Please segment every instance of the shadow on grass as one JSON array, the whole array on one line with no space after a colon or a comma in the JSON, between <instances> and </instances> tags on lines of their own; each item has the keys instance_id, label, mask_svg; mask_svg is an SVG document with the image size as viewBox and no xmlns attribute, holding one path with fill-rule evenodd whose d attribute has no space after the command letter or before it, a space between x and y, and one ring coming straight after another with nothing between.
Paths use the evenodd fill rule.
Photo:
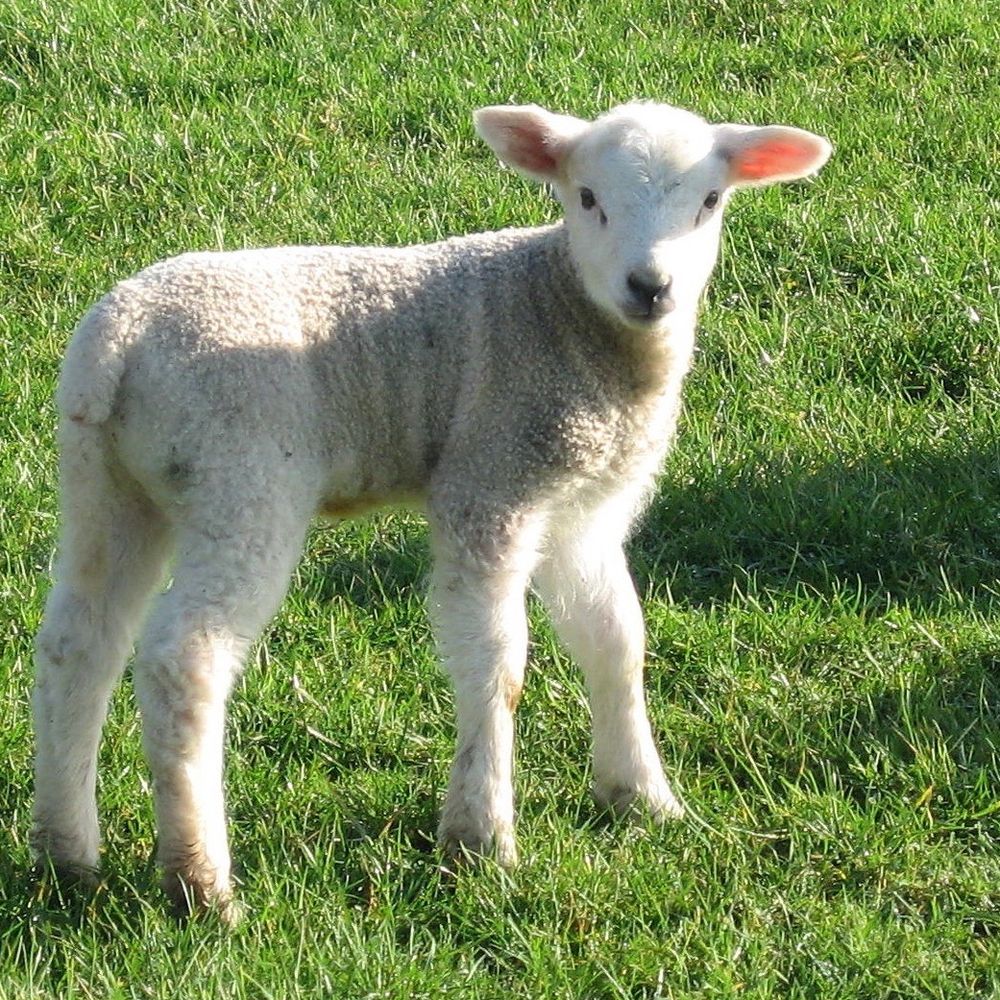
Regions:
<instances>
[{"instance_id":1,"label":"shadow on grass","mask_svg":"<svg viewBox=\"0 0 1000 1000\"><path fill-rule=\"evenodd\" d=\"M847 595L858 608L878 615L899 606L931 612L951 604L973 609L987 622L1000 603L1000 445L999 441L963 448L890 448L857 460L806 466L797 456L772 456L750 465L722 467L686 482L667 476L631 547L630 558L640 591L656 599L672 598L678 605L701 608L741 602L740 594ZM806 744L833 768L843 793L860 804L887 789L886 781L859 765L874 751L885 753L906 771L915 758L915 749L943 739L960 766L948 793L967 802L983 794L976 784L999 769L1000 726L995 707L1000 701L1000 651L982 629L935 647L931 641L920 652L919 669L912 661L890 670L888 660L907 656L905 643L865 649L886 662L882 688L874 670L864 698L834 700L822 721L790 723L787 741L762 739L760 766L774 782L800 780ZM362 604L421 589L428 559L425 533L411 527L397 548L371 547L372 567L362 559L336 564L325 586ZM836 670L841 655L850 659L858 650L812 650L805 669ZM735 750L729 763L736 785L756 780ZM689 678L687 683L713 701L713 677ZM669 702L676 694L676 677L664 676L662 695ZM831 694L844 685L831 681Z\"/></svg>"},{"instance_id":2,"label":"shadow on grass","mask_svg":"<svg viewBox=\"0 0 1000 1000\"><path fill-rule=\"evenodd\" d=\"M929 449L873 454L862 460L807 467L798 456L768 457L753 465L718 468L697 481L679 482L668 474L632 546L631 560L641 591L664 597L661 581L672 578L671 597L679 603L695 605L725 603L751 582L758 592L806 589L822 594L860 590L867 604L885 606L897 603L927 608L952 595L988 603L1000 577L1000 440L989 447L954 453Z\"/></svg>"},{"instance_id":3,"label":"shadow on grass","mask_svg":"<svg viewBox=\"0 0 1000 1000\"><path fill-rule=\"evenodd\" d=\"M423 596L430 559L426 527L421 523L393 523L383 514L376 514L361 524L346 522L335 523L321 530L309 551L321 562L315 594L320 601L328 601L335 597L343 597L362 607L398 601L414 594ZM343 550L348 547L354 551L346 556Z\"/></svg>"},{"instance_id":4,"label":"shadow on grass","mask_svg":"<svg viewBox=\"0 0 1000 1000\"><path fill-rule=\"evenodd\" d=\"M66 941L75 941L82 935L95 946L113 948L123 934L140 936L151 906L163 904L152 865L140 865L130 872L114 858L107 859L105 871L90 881L55 874L52 869L20 864L10 857L0 855L0 955L0 962L13 974L24 972L29 980L46 983L53 996L65 995L72 985L67 979L74 949L60 946Z\"/></svg>"}]
</instances>

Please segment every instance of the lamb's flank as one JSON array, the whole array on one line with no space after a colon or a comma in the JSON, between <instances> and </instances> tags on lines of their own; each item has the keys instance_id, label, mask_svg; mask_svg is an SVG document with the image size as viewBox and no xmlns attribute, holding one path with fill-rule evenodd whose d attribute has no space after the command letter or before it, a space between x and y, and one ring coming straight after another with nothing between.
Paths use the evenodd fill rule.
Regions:
<instances>
[{"instance_id":1,"label":"lamb's flank","mask_svg":"<svg viewBox=\"0 0 1000 1000\"><path fill-rule=\"evenodd\" d=\"M62 528L55 579L37 644L35 850L60 868L84 874L97 868L96 751L108 698L140 631L134 674L154 792L164 887L179 909L212 905L231 916L231 879L221 786L225 702L247 652L282 600L313 515L349 516L383 503L413 502L428 513L433 559L429 605L441 658L455 688L458 744L439 829L441 847L450 855L490 853L506 866L515 863L512 786L513 716L521 691L527 644L524 592L533 585L587 678L592 706L594 795L607 808L664 818L682 815L654 747L642 691L644 624L621 546L648 498L677 421L682 381L692 358L696 312L718 251L723 206L734 187L801 177L818 169L830 153L825 140L793 128L716 125L666 105L635 103L590 123L531 107L493 107L476 113L476 128L503 161L554 189L565 218L551 227L505 230L405 248L296 247L185 255L155 265L114 287L82 320L67 350L59 388ZM172 555L172 586L155 595Z\"/></svg>"}]
</instances>

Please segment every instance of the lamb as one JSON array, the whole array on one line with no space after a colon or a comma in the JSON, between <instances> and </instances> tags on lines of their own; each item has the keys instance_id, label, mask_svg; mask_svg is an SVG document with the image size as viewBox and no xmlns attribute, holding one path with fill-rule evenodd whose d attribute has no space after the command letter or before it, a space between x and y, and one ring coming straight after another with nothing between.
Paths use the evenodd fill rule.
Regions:
<instances>
[{"instance_id":1,"label":"lamb","mask_svg":"<svg viewBox=\"0 0 1000 1000\"><path fill-rule=\"evenodd\" d=\"M140 630L134 675L154 793L162 885L179 912L210 907L229 917L233 906L222 782L225 704L248 650L283 598L313 515L348 516L389 501L419 504L428 517L433 558L429 605L440 657L454 687L458 743L440 821L439 842L448 855L491 855L504 866L516 863L512 783L513 726L526 660L525 590L533 586L587 680L593 723L593 793L602 807L661 820L683 814L660 765L642 692L644 625L622 544L648 500L677 421L682 380L691 362L697 307L718 253L723 207L734 188L802 177L818 170L831 153L827 140L796 128L717 125L668 105L635 101L589 122L530 106L488 107L475 113L477 131L505 165L552 187L565 215L556 225L478 234L402 248L292 247L183 255L151 266L117 285L83 317L67 349L58 392L62 527L53 584L37 641L34 852L60 871L85 876L97 869L96 752L109 697ZM170 558L172 585L158 594Z\"/></svg>"}]
</instances>

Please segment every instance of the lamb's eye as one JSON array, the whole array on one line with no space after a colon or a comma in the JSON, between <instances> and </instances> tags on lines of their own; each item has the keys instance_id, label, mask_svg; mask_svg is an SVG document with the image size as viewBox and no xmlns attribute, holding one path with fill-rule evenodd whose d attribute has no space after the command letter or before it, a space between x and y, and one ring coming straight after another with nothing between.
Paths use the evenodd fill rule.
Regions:
<instances>
[{"instance_id":1,"label":"lamb's eye","mask_svg":"<svg viewBox=\"0 0 1000 1000\"><path fill-rule=\"evenodd\" d=\"M718 203L720 195L718 191L713 190L706 197L703 204L705 209L710 210L714 209Z\"/></svg>"},{"instance_id":2,"label":"lamb's eye","mask_svg":"<svg viewBox=\"0 0 1000 1000\"><path fill-rule=\"evenodd\" d=\"M588 210L588 211L594 207L596 203L595 195L591 189L584 187L580 191L581 204L584 210Z\"/></svg>"}]
</instances>

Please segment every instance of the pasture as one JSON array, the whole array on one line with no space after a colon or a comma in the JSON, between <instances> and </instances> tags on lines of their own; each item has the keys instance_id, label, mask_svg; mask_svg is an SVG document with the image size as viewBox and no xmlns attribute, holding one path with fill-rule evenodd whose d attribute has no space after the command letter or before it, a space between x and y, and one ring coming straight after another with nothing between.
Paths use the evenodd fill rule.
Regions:
<instances>
[{"instance_id":1,"label":"pasture","mask_svg":"<svg viewBox=\"0 0 1000 1000\"><path fill-rule=\"evenodd\" d=\"M225 0L0 0L0 594L0 1000L39 998L727 998L1000 998L1000 187L1000 27L987 0L917 0L905 8L870 0L611 0L607 3ZM29 877L31 639L40 619L56 522L53 389L63 348L80 313L118 278L181 250L295 243L404 243L555 218L557 208L540 190L502 169L471 128L474 107L526 101L588 117L638 95L686 106L712 119L798 125L830 137L835 155L817 180L737 195L728 211L722 259L710 286L676 446L629 552L648 621L648 705L667 772L689 813L665 829L610 821L589 800L587 706L582 680L533 605L530 663L517 723L518 868L444 869L433 838L454 740L451 692L435 661L422 599L428 544L420 517L400 512L314 529L294 585L231 701L227 775L231 839L245 919L233 932L204 917L182 925L168 917L153 866L153 815L129 678L113 700L99 762L105 877L96 894L66 894Z\"/></svg>"}]
</instances>

